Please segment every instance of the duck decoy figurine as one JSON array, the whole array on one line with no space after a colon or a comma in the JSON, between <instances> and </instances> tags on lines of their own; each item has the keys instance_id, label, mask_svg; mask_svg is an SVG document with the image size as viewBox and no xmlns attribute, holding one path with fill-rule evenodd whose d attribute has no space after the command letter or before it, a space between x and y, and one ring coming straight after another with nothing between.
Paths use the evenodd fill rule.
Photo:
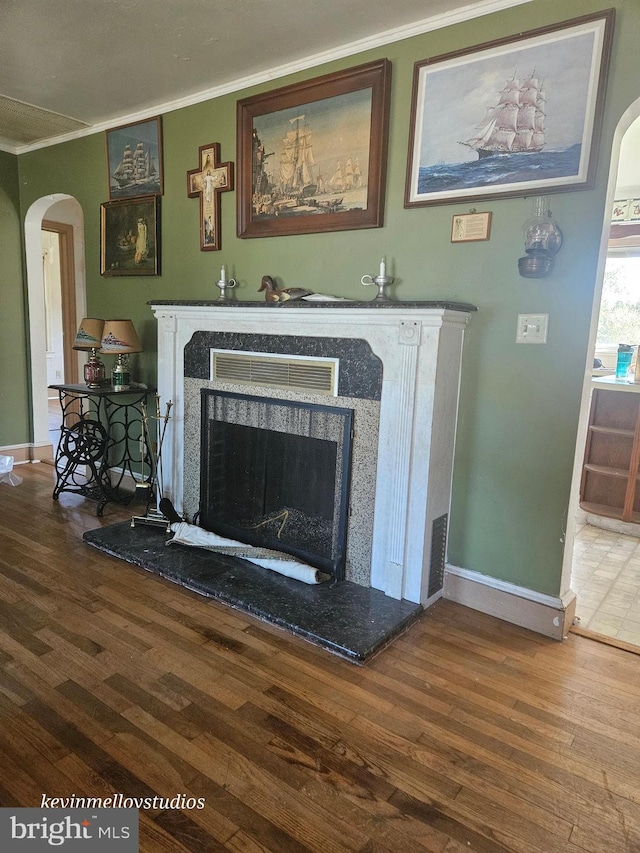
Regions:
<instances>
[{"instance_id":1,"label":"duck decoy figurine","mask_svg":"<svg viewBox=\"0 0 640 853\"><path fill-rule=\"evenodd\" d=\"M262 279L258 292L265 291L265 300L268 302L283 302L298 299L311 295L313 291L299 287L295 287L278 289L275 281L271 276L265 275Z\"/></svg>"}]
</instances>

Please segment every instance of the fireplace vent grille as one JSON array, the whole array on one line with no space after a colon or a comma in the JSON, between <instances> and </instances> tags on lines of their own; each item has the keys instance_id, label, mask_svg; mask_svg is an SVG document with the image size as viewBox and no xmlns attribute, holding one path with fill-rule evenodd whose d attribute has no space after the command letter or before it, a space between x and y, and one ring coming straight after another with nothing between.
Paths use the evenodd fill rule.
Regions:
<instances>
[{"instance_id":1,"label":"fireplace vent grille","mask_svg":"<svg viewBox=\"0 0 640 853\"><path fill-rule=\"evenodd\" d=\"M428 593L429 598L443 589L446 558L447 531L448 521L448 515L444 514L433 521L432 528L431 553L430 562Z\"/></svg>"},{"instance_id":2,"label":"fireplace vent grille","mask_svg":"<svg viewBox=\"0 0 640 853\"><path fill-rule=\"evenodd\" d=\"M239 385L249 385L285 389L293 389L331 396L337 396L338 359L324 359L309 357L275 355L262 353L251 353L212 350L212 362L211 379Z\"/></svg>"}]
</instances>

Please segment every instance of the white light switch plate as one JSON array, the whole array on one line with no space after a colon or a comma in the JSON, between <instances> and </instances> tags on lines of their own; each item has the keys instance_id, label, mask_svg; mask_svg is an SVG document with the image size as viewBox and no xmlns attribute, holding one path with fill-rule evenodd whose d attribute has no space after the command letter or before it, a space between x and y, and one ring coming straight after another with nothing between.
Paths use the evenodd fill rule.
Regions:
<instances>
[{"instance_id":1,"label":"white light switch plate","mask_svg":"<svg viewBox=\"0 0 640 853\"><path fill-rule=\"evenodd\" d=\"M531 344L546 344L547 340L547 335L549 314L520 314L518 317L516 339L516 343Z\"/></svg>"}]
</instances>

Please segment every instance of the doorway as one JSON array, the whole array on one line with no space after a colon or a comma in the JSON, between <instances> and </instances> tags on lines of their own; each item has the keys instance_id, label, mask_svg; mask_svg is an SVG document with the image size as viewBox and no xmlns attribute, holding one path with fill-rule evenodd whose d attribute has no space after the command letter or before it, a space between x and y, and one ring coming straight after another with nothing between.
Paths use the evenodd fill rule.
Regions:
<instances>
[{"instance_id":1,"label":"doorway","mask_svg":"<svg viewBox=\"0 0 640 853\"><path fill-rule=\"evenodd\" d=\"M84 234L82 208L73 197L63 194L53 194L40 199L32 204L25 218L25 244L29 307L29 332L31 367L32 431L32 459L48 462L53 461L53 444L50 434L49 385L78 381L80 365L79 356L72 349L78 318L85 316L86 307L84 263ZM47 266L43 254L43 239L47 248ZM52 362L59 366L50 368Z\"/></svg>"},{"instance_id":2,"label":"doorway","mask_svg":"<svg viewBox=\"0 0 640 853\"><path fill-rule=\"evenodd\" d=\"M48 384L65 382L70 383L78 383L78 365L72 346L78 324L76 313L76 293L73 233L73 226L65 223L48 220L42 220L43 282L45 301L45 332L48 364L47 375Z\"/></svg>"},{"instance_id":3,"label":"doorway","mask_svg":"<svg viewBox=\"0 0 640 853\"><path fill-rule=\"evenodd\" d=\"M75 274L73 236L73 226L63 223L43 219L42 226L42 256L45 315L46 374L48 406L48 429L54 457L60 437L60 411L58 393L49 387L54 384L78 383L78 366L72 346L77 326L75 291Z\"/></svg>"},{"instance_id":4,"label":"doorway","mask_svg":"<svg viewBox=\"0 0 640 853\"><path fill-rule=\"evenodd\" d=\"M603 286L594 306L594 335L593 362L588 365L583 402L584 434L579 432L574 475L574 493L579 492L579 483L588 481L581 477L584 451L590 440L589 430L603 431L600 426L587 427L591 393L599 384L613 383L605 394L616 393L614 373L619 342L640 345L640 164L637 155L640 145L640 100L627 112L632 114L620 142L618 168L613 167L610 191L611 202L605 227ZM640 651L640 524L616 519L617 509L606 506L596 511L578 495L576 503L575 535L571 560L571 587L577 595L576 620L579 631ZM601 494L614 493L616 484L615 477L622 478L626 469L624 461L633 441L633 430L626 430L618 423L618 435L611 437L619 470L597 465L595 477L603 481ZM624 394L626 402L637 399L640 407L640 388L630 381Z\"/></svg>"}]
</instances>

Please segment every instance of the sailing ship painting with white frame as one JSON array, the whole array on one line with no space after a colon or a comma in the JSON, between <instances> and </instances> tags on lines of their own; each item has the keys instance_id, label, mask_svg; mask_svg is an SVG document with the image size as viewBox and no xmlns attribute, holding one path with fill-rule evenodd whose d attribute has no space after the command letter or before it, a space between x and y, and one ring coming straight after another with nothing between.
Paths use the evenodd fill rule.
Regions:
<instances>
[{"instance_id":1,"label":"sailing ship painting with white frame","mask_svg":"<svg viewBox=\"0 0 640 853\"><path fill-rule=\"evenodd\" d=\"M413 137L411 141L404 206L441 203L498 196L534 194L585 187L594 178L596 121L603 96L603 66L608 57L612 19L607 12L557 26L537 35L525 33L504 43L415 63L412 115Z\"/></svg>"},{"instance_id":2,"label":"sailing ship painting with white frame","mask_svg":"<svg viewBox=\"0 0 640 853\"><path fill-rule=\"evenodd\" d=\"M255 117L253 121L252 156L252 206L254 219L267 219L284 216L303 216L367 209L367 181L371 123L371 90L364 89L342 95Z\"/></svg>"}]
</instances>

